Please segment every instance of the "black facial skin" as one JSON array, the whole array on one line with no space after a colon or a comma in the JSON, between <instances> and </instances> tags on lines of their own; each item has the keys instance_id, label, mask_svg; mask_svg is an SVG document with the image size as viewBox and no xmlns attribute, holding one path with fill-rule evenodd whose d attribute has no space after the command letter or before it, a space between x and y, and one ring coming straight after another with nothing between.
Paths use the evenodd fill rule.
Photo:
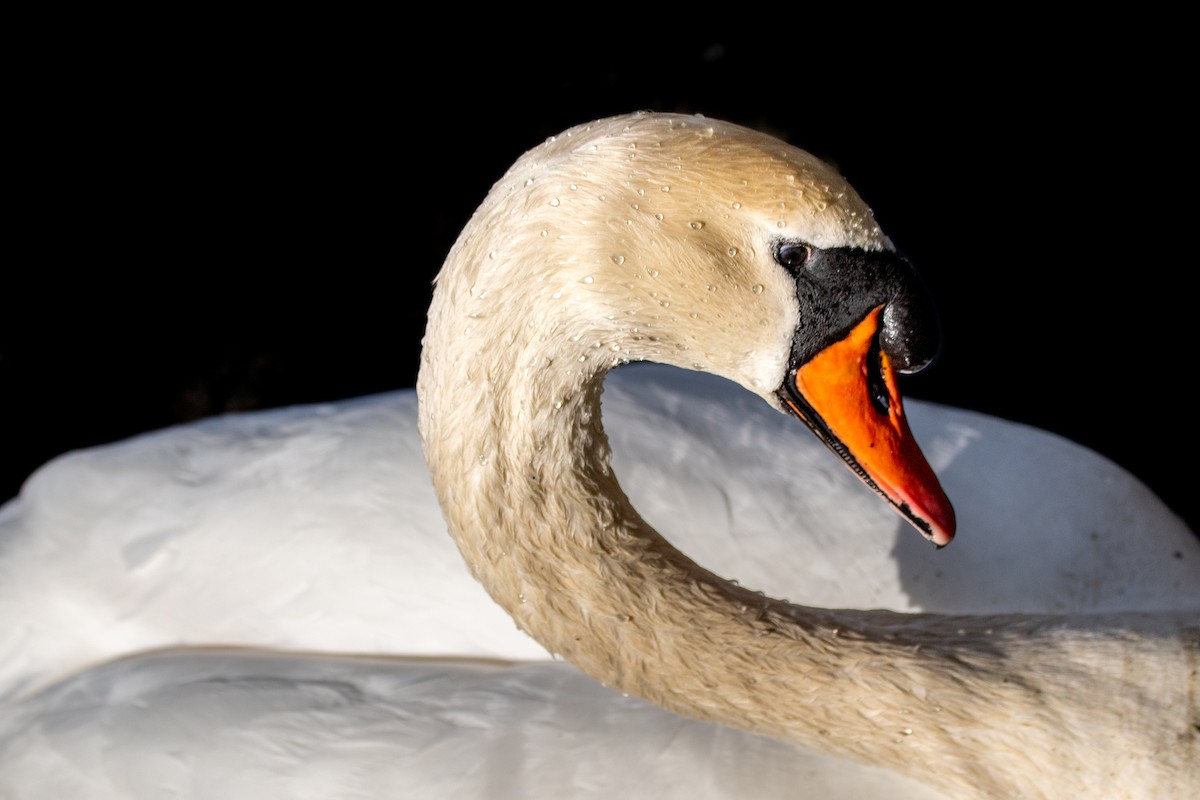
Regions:
<instances>
[{"instance_id":1,"label":"black facial skin","mask_svg":"<svg viewBox=\"0 0 1200 800\"><path fill-rule=\"evenodd\" d=\"M793 340L789 368L790 373L831 344L843 338L875 308L884 304L878 341L879 350L888 355L897 371L908 373L917 372L932 361L939 348L940 332L935 310L919 277L909 263L894 252L845 248L819 249L798 241L781 239L773 244L775 260L794 277L801 313L801 322Z\"/></svg>"}]
</instances>

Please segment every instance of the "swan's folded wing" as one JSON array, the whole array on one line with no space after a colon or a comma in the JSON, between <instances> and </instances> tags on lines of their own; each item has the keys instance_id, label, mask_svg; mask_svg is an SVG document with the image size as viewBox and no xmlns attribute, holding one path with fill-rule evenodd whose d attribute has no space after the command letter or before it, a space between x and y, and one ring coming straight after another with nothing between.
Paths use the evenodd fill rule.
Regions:
<instances>
[{"instance_id":1,"label":"swan's folded wing","mask_svg":"<svg viewBox=\"0 0 1200 800\"><path fill-rule=\"evenodd\" d=\"M885 771L810 753L780 742L676 716L640 700L611 692L562 662L504 666L477 663L291 656L216 651L149 655L100 667L21 704L0 723L0 796L37 800L85 797L106 800L171 796L180 800L223 798L376 800L380 798L609 798L676 800L838 798L913 800L942 796Z\"/></svg>"}]
</instances>

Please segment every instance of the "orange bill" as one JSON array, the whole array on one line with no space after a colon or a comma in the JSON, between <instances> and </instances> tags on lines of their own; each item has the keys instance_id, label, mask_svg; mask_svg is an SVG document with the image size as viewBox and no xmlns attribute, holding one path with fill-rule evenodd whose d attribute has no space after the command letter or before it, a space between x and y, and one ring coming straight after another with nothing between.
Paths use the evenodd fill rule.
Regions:
<instances>
[{"instance_id":1,"label":"orange bill","mask_svg":"<svg viewBox=\"0 0 1200 800\"><path fill-rule=\"evenodd\" d=\"M912 435L905 418L895 372L886 354L879 349L877 334L882 305L860 322L845 338L827 347L795 371L784 399L795 414L807 423L827 445L841 456L847 465L936 545L945 546L954 536L956 523L953 507Z\"/></svg>"}]
</instances>

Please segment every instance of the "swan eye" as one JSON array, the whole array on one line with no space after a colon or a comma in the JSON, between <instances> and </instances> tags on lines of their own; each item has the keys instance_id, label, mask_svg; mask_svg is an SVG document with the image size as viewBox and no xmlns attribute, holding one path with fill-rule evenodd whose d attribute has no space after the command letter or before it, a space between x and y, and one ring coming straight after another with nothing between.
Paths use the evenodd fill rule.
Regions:
<instances>
[{"instance_id":1,"label":"swan eye","mask_svg":"<svg viewBox=\"0 0 1200 800\"><path fill-rule=\"evenodd\" d=\"M785 242L778 245L775 252L775 261L789 271L795 272L802 268L812 255L812 247L806 244L800 243Z\"/></svg>"}]
</instances>

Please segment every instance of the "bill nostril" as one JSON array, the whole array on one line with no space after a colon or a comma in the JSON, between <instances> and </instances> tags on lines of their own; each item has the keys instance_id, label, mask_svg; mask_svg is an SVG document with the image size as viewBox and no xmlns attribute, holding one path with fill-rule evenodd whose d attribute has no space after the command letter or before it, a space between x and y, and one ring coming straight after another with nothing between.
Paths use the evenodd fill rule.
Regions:
<instances>
[{"instance_id":1,"label":"bill nostril","mask_svg":"<svg viewBox=\"0 0 1200 800\"><path fill-rule=\"evenodd\" d=\"M879 338L876 338L868 353L866 374L868 396L872 406L880 415L887 416L890 410L891 398L889 390L884 377L882 360L884 356L880 348Z\"/></svg>"}]
</instances>

